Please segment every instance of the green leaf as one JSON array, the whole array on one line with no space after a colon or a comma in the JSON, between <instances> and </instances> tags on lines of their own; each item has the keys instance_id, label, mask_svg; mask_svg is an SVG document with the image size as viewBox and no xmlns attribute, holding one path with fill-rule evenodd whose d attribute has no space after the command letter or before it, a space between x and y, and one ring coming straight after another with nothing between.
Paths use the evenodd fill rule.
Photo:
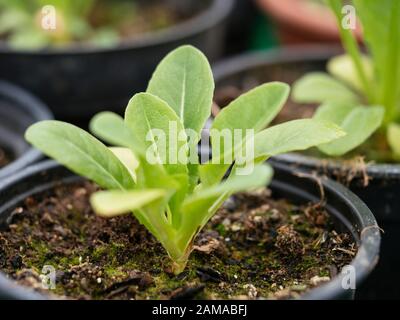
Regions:
<instances>
[{"instance_id":1,"label":"green leaf","mask_svg":"<svg viewBox=\"0 0 400 320\"><path fill-rule=\"evenodd\" d=\"M246 129L254 129L255 134L267 126L276 116L282 108L288 97L290 89L288 85L280 82L271 82L257 87L242 95L231 103L221 111L214 121L210 133L213 149L213 157L215 162L218 157L218 164L210 162L199 167L201 180L204 185L213 185L221 180L233 161L227 161L234 158L234 149L241 145L246 134ZM232 139L230 146L224 145L224 139L220 139L225 129L230 131ZM236 136L234 135L234 130L240 130L243 134Z\"/></svg>"},{"instance_id":2,"label":"green leaf","mask_svg":"<svg viewBox=\"0 0 400 320\"><path fill-rule=\"evenodd\" d=\"M182 46L167 55L158 66L151 79L147 91L148 92L157 96L168 103L182 121L186 129L190 128L196 131L199 135L206 121L210 115L214 88L214 82L211 68L204 54L192 46Z\"/></svg>"},{"instance_id":3,"label":"green leaf","mask_svg":"<svg viewBox=\"0 0 400 320\"><path fill-rule=\"evenodd\" d=\"M100 112L95 116L91 119L89 126L91 132L99 138L111 145L125 147L129 147L133 140L131 136L130 132L125 126L124 119L116 113L110 112Z\"/></svg>"},{"instance_id":4,"label":"green leaf","mask_svg":"<svg viewBox=\"0 0 400 320\"><path fill-rule=\"evenodd\" d=\"M95 212L99 215L105 217L112 217L128 213L141 208L156 200L160 199L165 196L165 191L154 189L155 190L120 191L116 190L110 191L102 191L94 193L91 197L90 202Z\"/></svg>"},{"instance_id":5,"label":"green leaf","mask_svg":"<svg viewBox=\"0 0 400 320\"><path fill-rule=\"evenodd\" d=\"M400 159L400 125L396 123L390 123L387 130L388 141L391 148L395 156Z\"/></svg>"},{"instance_id":6,"label":"green leaf","mask_svg":"<svg viewBox=\"0 0 400 320\"><path fill-rule=\"evenodd\" d=\"M108 148L95 138L83 130L73 125L57 121L43 121L30 126L25 134L26 140L44 153L78 174L86 177L100 185L102 187L110 189L130 189L134 188L135 184L128 170Z\"/></svg>"},{"instance_id":7,"label":"green leaf","mask_svg":"<svg viewBox=\"0 0 400 320\"><path fill-rule=\"evenodd\" d=\"M344 131L334 124L330 122L311 119L302 119L300 120L295 120L280 124L264 130L255 135L254 140L254 149L255 147L254 158L256 159L260 157L269 157L284 153L303 150L329 142L344 136L345 135Z\"/></svg>"},{"instance_id":8,"label":"green leaf","mask_svg":"<svg viewBox=\"0 0 400 320\"><path fill-rule=\"evenodd\" d=\"M134 155L139 159L139 165L136 171L138 189L151 189L160 188L168 190L170 195L185 189L186 185L182 185L183 176L187 176L187 168L184 164L153 163L147 159L147 151L151 150L153 144L157 145L156 154L163 162L161 158L168 158L166 152L170 152L169 146L170 142L169 136L170 132L169 122L171 121L176 124L178 133L183 127L176 115L166 103L157 97L147 93L141 93L134 96L130 101L126 110L125 117L125 125L130 131L133 141L131 145ZM164 133L166 140L165 144L159 140L151 133L151 129L157 129ZM177 147L178 151L186 142L184 137ZM176 141L173 136L172 142ZM177 179L173 178L177 175Z\"/></svg>"},{"instance_id":9,"label":"green leaf","mask_svg":"<svg viewBox=\"0 0 400 320\"><path fill-rule=\"evenodd\" d=\"M174 176L177 175L180 177L183 174L176 174L172 175L168 174L163 166L158 164L154 164L148 163L144 157L139 156L139 166L136 171L137 181L138 188L145 189L155 189L160 188L173 191L173 193L182 187L179 182L175 181Z\"/></svg>"},{"instance_id":10,"label":"green leaf","mask_svg":"<svg viewBox=\"0 0 400 320\"><path fill-rule=\"evenodd\" d=\"M153 164L158 163L164 165L168 173L173 174L187 174L188 171L187 166L188 157L187 152L186 135L182 123L175 113L168 105L168 104L159 98L149 93L138 93L130 101L126 110L125 119L125 124L131 131L134 141L133 143L135 148L149 162ZM178 138L181 134L181 139Z\"/></svg>"},{"instance_id":11,"label":"green leaf","mask_svg":"<svg viewBox=\"0 0 400 320\"><path fill-rule=\"evenodd\" d=\"M133 153L129 148L113 147L108 148L112 151L112 152L121 162L124 165L131 175L134 181L136 182L136 171L139 166L139 162L138 160Z\"/></svg>"},{"instance_id":12,"label":"green leaf","mask_svg":"<svg viewBox=\"0 0 400 320\"><path fill-rule=\"evenodd\" d=\"M295 101L299 103L312 103L337 102L345 102L356 103L359 99L355 92L351 90L342 83L326 74L318 72L314 72L308 74L296 81L293 87L293 91L292 96Z\"/></svg>"},{"instance_id":13,"label":"green leaf","mask_svg":"<svg viewBox=\"0 0 400 320\"><path fill-rule=\"evenodd\" d=\"M180 209L183 202L189 191L188 176L184 174L177 174L172 177L177 185L176 191L170 199L168 203L170 211L171 217L171 221L174 227L178 227L181 222L181 218Z\"/></svg>"},{"instance_id":14,"label":"green leaf","mask_svg":"<svg viewBox=\"0 0 400 320\"><path fill-rule=\"evenodd\" d=\"M149 164L144 157L140 156L139 166L136 171L138 189L163 189L167 192L165 198L165 206L167 206L167 202L171 209L168 216L170 223L179 224L180 219L179 216L179 209L188 189L188 176L186 173L182 174L177 173L170 175L168 174L163 166L158 164ZM152 208L150 211L156 212L156 209Z\"/></svg>"},{"instance_id":15,"label":"green leaf","mask_svg":"<svg viewBox=\"0 0 400 320\"><path fill-rule=\"evenodd\" d=\"M338 126L332 122L309 119L300 119L273 126L258 133L253 137L254 153L250 154L244 152L242 161L247 163L254 160L258 163L261 159L263 161L272 156L289 152L305 150L309 148L330 142L344 136L345 132ZM200 172L200 176L213 181L220 179L220 165L210 163L199 167ZM248 141L241 146L245 149L245 145Z\"/></svg>"},{"instance_id":16,"label":"green leaf","mask_svg":"<svg viewBox=\"0 0 400 320\"><path fill-rule=\"evenodd\" d=\"M400 2L397 0L383 0L379 1L373 0L355 0L354 4L356 8L358 16L362 22L365 40L371 52L380 86L379 89L379 103L382 103L386 108L386 120L390 121L395 118L398 113L397 107L399 102L400 90L399 81L400 83Z\"/></svg>"},{"instance_id":17,"label":"green leaf","mask_svg":"<svg viewBox=\"0 0 400 320\"><path fill-rule=\"evenodd\" d=\"M316 120L323 120L332 122L336 124L340 127L346 118L351 112L357 108L357 106L352 104L344 103L334 103L326 103L320 106L316 111L313 118Z\"/></svg>"},{"instance_id":18,"label":"green leaf","mask_svg":"<svg viewBox=\"0 0 400 320\"><path fill-rule=\"evenodd\" d=\"M182 206L182 223L180 231L178 233L178 242L183 246L187 246L196 234L208 221L219 207L220 203L231 194L241 191L249 191L247 190L260 187L264 187L269 183L272 178L273 173L272 168L268 165L259 165L254 167L254 169L249 175L236 176L218 185L196 192L185 200ZM222 199L218 199L222 196Z\"/></svg>"},{"instance_id":19,"label":"green leaf","mask_svg":"<svg viewBox=\"0 0 400 320\"><path fill-rule=\"evenodd\" d=\"M242 130L249 129L253 129L258 132L268 126L280 111L287 100L289 94L290 88L287 84L278 82L271 82L259 86L242 95L229 104L227 107L223 108L213 122L212 129L220 130L227 129L233 130L238 129Z\"/></svg>"},{"instance_id":20,"label":"green leaf","mask_svg":"<svg viewBox=\"0 0 400 320\"><path fill-rule=\"evenodd\" d=\"M164 207L163 215L167 210L168 222L176 226L180 224L180 207L186 195L188 187L188 178L187 174L179 174L169 175L161 165L153 165L148 163L145 159L141 159L140 164L136 172L138 189L154 189L158 188L166 191L166 195L163 200L163 203L157 204L151 208L146 208L145 212L153 212L153 214L158 212L158 207ZM146 218L140 218L141 221Z\"/></svg>"},{"instance_id":21,"label":"green leaf","mask_svg":"<svg viewBox=\"0 0 400 320\"><path fill-rule=\"evenodd\" d=\"M203 164L198 167L200 180L202 184L202 186L211 186L216 184L221 181L221 180L224 176L231 165L232 164L216 163L208 162L204 164ZM219 162L219 160L223 161L223 159L218 159Z\"/></svg>"},{"instance_id":22,"label":"green leaf","mask_svg":"<svg viewBox=\"0 0 400 320\"><path fill-rule=\"evenodd\" d=\"M349 55L345 54L345 55L336 56L329 61L327 67L328 70L331 75L349 85L353 88L360 92L365 93L362 81L360 78L353 61ZM372 61L368 56L362 55L361 58L362 63L365 74L369 82L373 82L374 73Z\"/></svg>"},{"instance_id":23,"label":"green leaf","mask_svg":"<svg viewBox=\"0 0 400 320\"><path fill-rule=\"evenodd\" d=\"M188 203L197 201L201 199L211 198L218 197L222 194L227 192L234 193L251 189L259 187L266 186L272 178L273 172L272 168L268 165L264 164L255 166L253 170L249 174L243 175L235 175L233 178L231 177L225 181L215 186L196 192L185 200L184 206L188 206Z\"/></svg>"},{"instance_id":24,"label":"green leaf","mask_svg":"<svg viewBox=\"0 0 400 320\"><path fill-rule=\"evenodd\" d=\"M365 141L378 129L382 122L385 110L382 107L350 106L334 104L327 104L320 107L314 117L317 120L328 120L333 122L340 126L347 134L346 136L332 142L319 146L319 149L323 152L331 156L340 156L357 147Z\"/></svg>"}]
</instances>

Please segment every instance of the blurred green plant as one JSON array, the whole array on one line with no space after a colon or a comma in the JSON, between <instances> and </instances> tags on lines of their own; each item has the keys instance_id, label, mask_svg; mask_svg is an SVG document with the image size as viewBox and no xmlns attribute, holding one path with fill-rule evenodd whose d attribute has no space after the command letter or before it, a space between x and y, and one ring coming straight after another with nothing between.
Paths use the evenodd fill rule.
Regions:
<instances>
[{"instance_id":1,"label":"blurred green plant","mask_svg":"<svg viewBox=\"0 0 400 320\"><path fill-rule=\"evenodd\" d=\"M152 19L148 19L139 15L139 7L137 1L117 0L0 0L0 37L7 41L8 45L17 49L38 49L46 47L54 47L68 45L73 42L84 43L97 46L108 47L115 45L124 33L145 31L146 27L157 29L168 25L174 21L170 16L168 10L159 9L152 15ZM43 22L53 18L56 22L56 29L43 27ZM135 24L138 18L142 19Z\"/></svg>"},{"instance_id":2,"label":"blurred green plant","mask_svg":"<svg viewBox=\"0 0 400 320\"><path fill-rule=\"evenodd\" d=\"M0 34L5 35L10 46L16 48L33 49L40 48L52 45L60 45L67 44L74 41L90 40L90 42L101 45L112 45L119 39L118 32L107 26L96 30L92 27L89 21L89 15L93 9L96 2L95 0L86 0L82 1L74 0L70 1L62 0L0 0ZM55 12L56 29L47 29L43 28L42 23L43 15L47 13L41 12L48 6L54 6Z\"/></svg>"},{"instance_id":3,"label":"blurred green plant","mask_svg":"<svg viewBox=\"0 0 400 320\"><path fill-rule=\"evenodd\" d=\"M337 19L343 44L347 54L332 58L329 62L327 68L329 73L317 72L307 74L294 84L293 93L294 100L300 103L317 103L321 104L314 116L315 119L332 121L340 126L347 132L346 136L331 143L319 147L320 151L331 156L341 156L356 148L369 139L375 132L379 132L385 139L394 157L400 159L400 0L353 0L353 4L364 31L364 38L368 51L366 55L362 52L351 30L344 27L342 22L344 17L342 10L347 1L337 0L326 0Z\"/></svg>"}]
</instances>

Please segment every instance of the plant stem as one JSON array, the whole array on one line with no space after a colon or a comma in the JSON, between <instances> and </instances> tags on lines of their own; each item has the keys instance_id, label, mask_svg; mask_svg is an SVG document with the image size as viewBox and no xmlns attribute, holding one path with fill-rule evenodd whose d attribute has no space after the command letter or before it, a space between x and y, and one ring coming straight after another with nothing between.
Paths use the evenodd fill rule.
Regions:
<instances>
[{"instance_id":1,"label":"plant stem","mask_svg":"<svg viewBox=\"0 0 400 320\"><path fill-rule=\"evenodd\" d=\"M400 30L398 18L400 15L400 1L394 1L393 4L389 25L389 29L390 31L387 46L387 61L385 67L383 79L383 84L382 101L386 109L385 119L384 124L386 125L396 119L398 115L397 104L399 89L399 75L400 63L399 59L400 51L399 42Z\"/></svg>"},{"instance_id":2,"label":"plant stem","mask_svg":"<svg viewBox=\"0 0 400 320\"><path fill-rule=\"evenodd\" d=\"M183 272L187 264L189 256L192 250L192 248L190 245L180 257L176 259L172 259L172 270L175 275L177 275Z\"/></svg>"},{"instance_id":3,"label":"plant stem","mask_svg":"<svg viewBox=\"0 0 400 320\"><path fill-rule=\"evenodd\" d=\"M357 41L350 30L343 28L341 23L342 21L342 15L341 10L343 5L342 0L327 0L330 6L336 17L338 26L342 40L343 45L346 50L351 57L355 66L358 75L363 87L366 96L370 103L375 103L376 98L364 70L362 62L360 50Z\"/></svg>"}]
</instances>

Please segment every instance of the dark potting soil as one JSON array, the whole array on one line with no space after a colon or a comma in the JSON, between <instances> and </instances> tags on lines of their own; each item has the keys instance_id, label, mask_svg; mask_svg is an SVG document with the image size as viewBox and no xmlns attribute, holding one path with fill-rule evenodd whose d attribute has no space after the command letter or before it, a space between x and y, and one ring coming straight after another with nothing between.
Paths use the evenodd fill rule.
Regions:
<instances>
[{"instance_id":1,"label":"dark potting soil","mask_svg":"<svg viewBox=\"0 0 400 320\"><path fill-rule=\"evenodd\" d=\"M4 167L5 166L11 162L12 160L11 154L6 150L0 147L0 168Z\"/></svg>"},{"instance_id":2,"label":"dark potting soil","mask_svg":"<svg viewBox=\"0 0 400 320\"><path fill-rule=\"evenodd\" d=\"M294 205L284 200L274 200L268 189L239 194L228 200L198 236L187 266L184 272L177 276L170 273L170 262L164 250L151 234L131 215L108 219L96 217L89 204L89 195L98 188L88 182L62 185L37 196L28 198L12 213L9 225L0 230L0 269L19 284L35 288L43 293L70 298L87 299L207 299L236 298L251 299L263 297L270 298L282 298L297 297L302 293L334 277L342 267L350 262L356 253L356 246L349 235L337 233L323 208L318 205ZM53 266L56 271L56 288L50 291L42 289L40 275L45 265Z\"/></svg>"}]
</instances>

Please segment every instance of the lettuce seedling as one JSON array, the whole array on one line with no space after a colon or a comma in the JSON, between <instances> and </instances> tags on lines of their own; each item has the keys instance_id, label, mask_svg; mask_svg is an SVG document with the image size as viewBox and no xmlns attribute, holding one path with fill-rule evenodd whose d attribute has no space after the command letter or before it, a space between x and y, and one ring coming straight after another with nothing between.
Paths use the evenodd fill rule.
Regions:
<instances>
[{"instance_id":1,"label":"lettuce seedling","mask_svg":"<svg viewBox=\"0 0 400 320\"><path fill-rule=\"evenodd\" d=\"M214 156L204 164L199 162L197 148L203 127L210 116L214 89L214 82L210 66L205 56L192 46L183 46L168 54L155 70L146 92L137 94L130 100L123 118L113 112L103 112L93 118L90 125L91 131L112 147L108 147L87 132L70 124L57 121L44 121L33 125L26 131L26 139L37 148L78 174L88 178L106 190L95 193L91 198L91 203L96 213L107 218L131 212L162 244L172 261L172 268L175 273L181 272L185 267L196 236L227 198L237 192L266 186L272 176L272 169L263 162L269 157L280 153L304 149L340 138L345 134L337 125L328 122L310 119L296 120L264 129L282 108L289 94L289 85L277 82L264 84L241 96L224 109L215 119L211 133ZM240 130L233 144L221 139L217 132ZM243 152L247 145L253 146L250 153ZM252 131L254 135L242 134L243 130ZM238 161L242 154L247 161Z\"/></svg>"},{"instance_id":2,"label":"lettuce seedling","mask_svg":"<svg viewBox=\"0 0 400 320\"><path fill-rule=\"evenodd\" d=\"M293 91L294 100L301 103L317 103L321 104L313 118L332 121L340 126L347 132L346 136L333 142L319 147L322 152L331 156L340 156L354 149L364 142L378 129L386 135L388 144L391 148L395 157L400 157L400 15L400 0L354 0L353 4L364 31L364 38L367 45L368 54L362 53L352 32L341 22L344 18L342 11L343 4L342 0L326 0L337 19L344 47L347 54L336 57L330 60L327 67L329 74L320 72L307 74L295 83Z\"/></svg>"}]
</instances>

